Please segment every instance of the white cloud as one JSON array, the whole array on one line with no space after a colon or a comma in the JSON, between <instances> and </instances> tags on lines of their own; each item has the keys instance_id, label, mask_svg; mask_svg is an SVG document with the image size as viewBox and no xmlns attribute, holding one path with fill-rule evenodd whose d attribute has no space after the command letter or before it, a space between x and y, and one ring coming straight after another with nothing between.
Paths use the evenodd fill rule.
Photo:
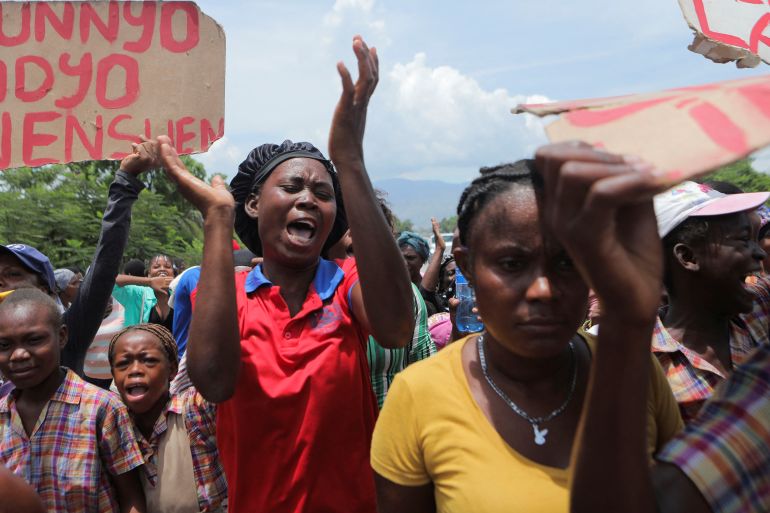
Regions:
<instances>
[{"instance_id":1,"label":"white cloud","mask_svg":"<svg viewBox=\"0 0 770 513\"><path fill-rule=\"evenodd\" d=\"M327 26L336 27L341 24L345 16L346 12L355 11L360 11L364 13L370 13L374 5L374 0L337 0L330 11L324 17L324 22Z\"/></svg>"},{"instance_id":2,"label":"white cloud","mask_svg":"<svg viewBox=\"0 0 770 513\"><path fill-rule=\"evenodd\" d=\"M548 101L547 97L510 94L505 88L486 90L474 79L449 66L429 67L426 54L419 53L407 64L397 63L387 74L383 85L385 100L383 119L378 119L378 110L371 115L373 138L377 138L378 146L374 151L378 159L386 159L392 171L394 164L400 169L399 176L414 178L435 178L456 181L471 179L480 166L515 160L531 154L537 146L545 142L542 120L532 116L511 114L510 109L519 103Z\"/></svg>"},{"instance_id":3,"label":"white cloud","mask_svg":"<svg viewBox=\"0 0 770 513\"><path fill-rule=\"evenodd\" d=\"M223 173L229 177L233 176L237 169L238 164L244 159L245 155L239 148L228 140L227 136L224 136L213 143L207 152L193 155L194 159L203 164L209 174L218 173Z\"/></svg>"}]
</instances>

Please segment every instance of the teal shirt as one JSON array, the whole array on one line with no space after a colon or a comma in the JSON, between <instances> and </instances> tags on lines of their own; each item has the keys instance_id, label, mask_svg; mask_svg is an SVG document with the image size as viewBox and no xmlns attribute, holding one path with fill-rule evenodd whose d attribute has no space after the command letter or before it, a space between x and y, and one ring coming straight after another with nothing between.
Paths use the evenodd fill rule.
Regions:
<instances>
[{"instance_id":1,"label":"teal shirt","mask_svg":"<svg viewBox=\"0 0 770 513\"><path fill-rule=\"evenodd\" d=\"M112 296L125 308L125 318L124 327L132 326L138 324L148 322L152 310L158 302L153 289L149 287L134 285L119 286L114 285Z\"/></svg>"},{"instance_id":2,"label":"teal shirt","mask_svg":"<svg viewBox=\"0 0 770 513\"><path fill-rule=\"evenodd\" d=\"M386 349L379 345L373 337L369 337L367 345L367 357L369 364L372 387L377 399L378 405L381 409L386 396L396 374L412 363L429 357L437 352L435 344L430 336L427 321L427 308L418 288L412 283L414 302L415 327L412 339L406 347L397 349Z\"/></svg>"}]
</instances>

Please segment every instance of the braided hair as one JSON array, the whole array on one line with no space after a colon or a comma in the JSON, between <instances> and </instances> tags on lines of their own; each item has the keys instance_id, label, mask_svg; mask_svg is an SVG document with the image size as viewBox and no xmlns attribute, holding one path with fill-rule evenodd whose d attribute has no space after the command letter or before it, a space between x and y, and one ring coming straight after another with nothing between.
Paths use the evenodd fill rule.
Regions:
<instances>
[{"instance_id":1,"label":"braided hair","mask_svg":"<svg viewBox=\"0 0 770 513\"><path fill-rule=\"evenodd\" d=\"M152 323L144 323L127 327L114 335L110 341L108 351L108 358L111 368L114 364L114 358L115 346L119 338L125 334L132 331L142 331L147 332L153 335L157 338L172 367L178 366L178 351L177 344L171 332L165 327L161 325Z\"/></svg>"},{"instance_id":2,"label":"braided hair","mask_svg":"<svg viewBox=\"0 0 770 513\"><path fill-rule=\"evenodd\" d=\"M491 167L485 167L480 170L481 176L475 179L471 183L463 192L458 203L457 212L460 243L464 246L468 244L473 221L486 205L501 193L506 191L516 184L532 188L537 192L542 191L543 187L542 178L534 168L534 160L528 159L523 159L516 162L503 164Z\"/></svg>"}]
</instances>

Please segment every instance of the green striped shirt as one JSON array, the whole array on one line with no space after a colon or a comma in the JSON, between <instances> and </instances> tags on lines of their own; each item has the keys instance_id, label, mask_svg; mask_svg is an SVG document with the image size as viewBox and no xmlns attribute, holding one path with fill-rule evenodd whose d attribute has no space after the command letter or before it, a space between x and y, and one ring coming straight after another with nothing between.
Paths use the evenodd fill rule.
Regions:
<instances>
[{"instance_id":1,"label":"green striped shirt","mask_svg":"<svg viewBox=\"0 0 770 513\"><path fill-rule=\"evenodd\" d=\"M412 363L427 358L437 352L436 347L430 336L427 321L427 308L418 288L412 283L414 302L415 327L412 339L405 348L393 349L386 349L379 345L373 337L369 337L367 345L367 357L369 364L372 387L377 399L378 405L381 409L391 384L396 374Z\"/></svg>"}]
</instances>

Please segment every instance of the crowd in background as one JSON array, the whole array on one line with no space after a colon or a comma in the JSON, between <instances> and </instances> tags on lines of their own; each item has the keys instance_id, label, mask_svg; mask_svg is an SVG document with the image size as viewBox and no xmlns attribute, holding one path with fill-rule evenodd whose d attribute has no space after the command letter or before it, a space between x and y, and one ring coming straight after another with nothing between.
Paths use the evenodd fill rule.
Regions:
<instances>
[{"instance_id":1,"label":"crowd in background","mask_svg":"<svg viewBox=\"0 0 770 513\"><path fill-rule=\"evenodd\" d=\"M765 274L770 236L769 193L745 193L728 183L663 184L654 168L636 157L614 155L577 142L541 147L532 158L483 168L460 197L451 255L434 219L435 250L418 233L394 231L394 218L382 194L372 188L364 163L363 140L368 102L378 82L378 52L356 36L357 81L341 63L342 92L331 124L328 159L312 143L287 141L253 148L228 186L217 176L208 184L189 173L166 136L136 143L112 182L96 249L88 269L55 268L46 256L20 240L0 245L0 438L0 512L422 512L426 511L733 512L770 511L770 278ZM142 190L142 172L162 166L180 192L203 216L204 246L200 265L187 268L170 254L125 262L132 206ZM472 287L481 332L467 333L457 321L459 276Z\"/></svg>"}]
</instances>

